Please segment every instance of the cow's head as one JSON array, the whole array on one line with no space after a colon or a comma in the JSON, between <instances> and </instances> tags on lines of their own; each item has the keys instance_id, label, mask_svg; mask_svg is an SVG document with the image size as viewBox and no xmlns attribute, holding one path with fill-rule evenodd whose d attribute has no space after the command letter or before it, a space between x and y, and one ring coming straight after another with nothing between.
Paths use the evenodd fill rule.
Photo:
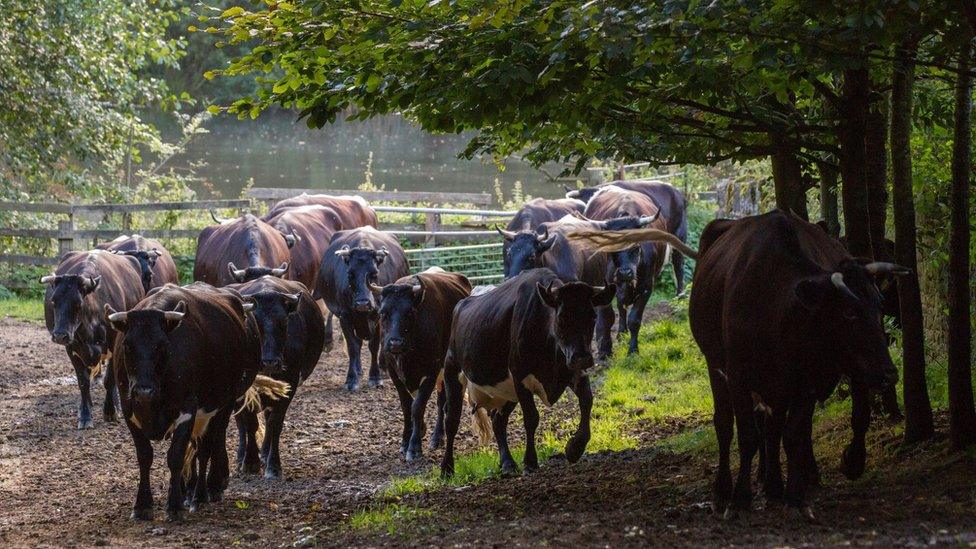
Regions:
<instances>
[{"instance_id":1,"label":"cow's head","mask_svg":"<svg viewBox=\"0 0 976 549\"><path fill-rule=\"evenodd\" d=\"M184 301L179 301L171 310L139 309L126 312L117 312L109 305L105 304L105 318L120 334L116 347L123 355L121 362L124 366L128 384L128 395L134 413L141 424L146 425L150 424L161 397L163 380L176 373L168 371L168 358L171 350L170 345L169 334L181 324L188 308Z\"/></svg>"},{"instance_id":2,"label":"cow's head","mask_svg":"<svg viewBox=\"0 0 976 549\"><path fill-rule=\"evenodd\" d=\"M48 275L40 279L40 283L51 285L46 294L53 313L53 325L50 329L52 342L62 345L67 345L73 341L77 330L83 320L85 307L88 302L88 296L92 294L98 286L101 280L101 276L93 277L85 275Z\"/></svg>"},{"instance_id":3,"label":"cow's head","mask_svg":"<svg viewBox=\"0 0 976 549\"><path fill-rule=\"evenodd\" d=\"M353 309L358 312L372 312L376 310L376 300L369 286L376 283L379 272L379 268L389 253L385 247L375 250L369 247L360 247L352 248L345 246L334 253L346 263L348 291L351 297L350 301Z\"/></svg>"},{"instance_id":4,"label":"cow's head","mask_svg":"<svg viewBox=\"0 0 976 549\"><path fill-rule=\"evenodd\" d=\"M636 245L625 250L609 254L610 260L611 277L618 287L618 291L623 291L636 285L639 266L643 258L641 246ZM600 224L604 230L617 231L643 228L654 222L657 218L658 214L651 216L626 216L604 221Z\"/></svg>"},{"instance_id":5,"label":"cow's head","mask_svg":"<svg viewBox=\"0 0 976 549\"><path fill-rule=\"evenodd\" d=\"M556 235L549 235L548 228L542 235L530 230L516 232L495 228L505 240L505 268L505 278L513 277L526 270L539 267L542 255L552 247L556 239Z\"/></svg>"},{"instance_id":6,"label":"cow's head","mask_svg":"<svg viewBox=\"0 0 976 549\"><path fill-rule=\"evenodd\" d=\"M287 366L284 360L284 354L287 342L288 322L290 314L296 311L301 298L301 293L290 294L276 291L264 291L245 296L245 303L253 304L252 311L260 331L261 343L261 362L262 372L268 375L282 374Z\"/></svg>"},{"instance_id":7,"label":"cow's head","mask_svg":"<svg viewBox=\"0 0 976 549\"><path fill-rule=\"evenodd\" d=\"M615 294L615 288L612 283L603 288L593 287L581 282L571 282L556 288L538 281L536 289L540 298L546 305L556 310L554 332L560 350L565 357L567 367L574 372L582 372L593 365L591 346L595 328L596 314L595 308L609 305Z\"/></svg>"},{"instance_id":8,"label":"cow's head","mask_svg":"<svg viewBox=\"0 0 976 549\"><path fill-rule=\"evenodd\" d=\"M585 187L577 189L573 189L567 186L563 186L566 191L565 197L567 198L580 200L584 203L588 203L589 201L600 189L599 187Z\"/></svg>"},{"instance_id":9,"label":"cow's head","mask_svg":"<svg viewBox=\"0 0 976 549\"><path fill-rule=\"evenodd\" d=\"M148 292L152 286L153 276L153 268L155 267L157 259L162 255L156 248L149 250L138 250L116 251L112 252L118 255L124 255L133 257L137 259L140 265L141 279L143 285L144 291Z\"/></svg>"},{"instance_id":10,"label":"cow's head","mask_svg":"<svg viewBox=\"0 0 976 549\"><path fill-rule=\"evenodd\" d=\"M861 263L852 259L846 259L836 266L832 272L808 276L798 281L794 287L794 293L801 307L814 317L814 324L821 331L819 335L824 348L835 349L843 355L836 358L849 369L848 374L861 376L873 388L881 388L897 381L897 372L891 360L888 348L888 340L882 322L881 296L874 282L874 276L883 273L909 273L908 269L889 263Z\"/></svg>"},{"instance_id":11,"label":"cow's head","mask_svg":"<svg viewBox=\"0 0 976 549\"><path fill-rule=\"evenodd\" d=\"M227 266L229 272L231 276L236 282L241 283L257 279L267 275L280 278L288 271L289 265L287 262L283 262L278 268L272 268L260 266L251 266L244 269L238 269L233 262L229 262Z\"/></svg>"},{"instance_id":12,"label":"cow's head","mask_svg":"<svg viewBox=\"0 0 976 549\"><path fill-rule=\"evenodd\" d=\"M415 284L393 284L385 286L371 285L372 292L380 295L381 299L378 312L383 336L382 345L383 350L394 355L398 355L408 352L414 345L417 331L424 328L417 325L417 311L425 296L425 289L419 277Z\"/></svg>"}]
</instances>

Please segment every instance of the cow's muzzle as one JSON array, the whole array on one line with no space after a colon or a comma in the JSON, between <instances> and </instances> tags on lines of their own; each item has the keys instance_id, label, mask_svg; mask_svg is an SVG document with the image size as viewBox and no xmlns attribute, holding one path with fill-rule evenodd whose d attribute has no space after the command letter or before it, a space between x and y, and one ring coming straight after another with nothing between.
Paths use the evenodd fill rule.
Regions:
<instances>
[{"instance_id":1,"label":"cow's muzzle","mask_svg":"<svg viewBox=\"0 0 976 549\"><path fill-rule=\"evenodd\" d=\"M60 345L68 345L71 340L71 336L65 331L54 331L51 337L53 342Z\"/></svg>"},{"instance_id":2,"label":"cow's muzzle","mask_svg":"<svg viewBox=\"0 0 976 549\"><path fill-rule=\"evenodd\" d=\"M140 405L143 406L150 404L155 398L157 394L157 391L155 387L144 385L137 385L131 389L131 395L133 400Z\"/></svg>"},{"instance_id":3,"label":"cow's muzzle","mask_svg":"<svg viewBox=\"0 0 976 549\"><path fill-rule=\"evenodd\" d=\"M353 308L356 312L364 312L362 313L372 312L373 308L373 304L367 299L354 301Z\"/></svg>"},{"instance_id":4,"label":"cow's muzzle","mask_svg":"<svg viewBox=\"0 0 976 549\"><path fill-rule=\"evenodd\" d=\"M579 354L575 354L569 357L567 361L567 365L570 370L581 372L591 368L594 364L593 356L589 353L581 353Z\"/></svg>"},{"instance_id":5,"label":"cow's muzzle","mask_svg":"<svg viewBox=\"0 0 976 549\"><path fill-rule=\"evenodd\" d=\"M274 358L272 359L263 359L261 363L261 368L264 373L273 375L283 373L284 369L284 364L281 358Z\"/></svg>"},{"instance_id":6,"label":"cow's muzzle","mask_svg":"<svg viewBox=\"0 0 976 549\"><path fill-rule=\"evenodd\" d=\"M395 355L404 354L407 350L407 346L406 341L402 338L398 338L392 337L387 340L386 347L388 352Z\"/></svg>"}]
</instances>

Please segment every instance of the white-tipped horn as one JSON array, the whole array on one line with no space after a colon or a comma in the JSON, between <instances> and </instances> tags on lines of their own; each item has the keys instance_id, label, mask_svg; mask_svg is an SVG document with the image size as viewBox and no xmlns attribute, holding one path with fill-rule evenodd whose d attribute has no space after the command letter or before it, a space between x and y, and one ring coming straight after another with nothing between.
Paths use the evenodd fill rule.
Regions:
<instances>
[{"instance_id":1,"label":"white-tipped horn","mask_svg":"<svg viewBox=\"0 0 976 549\"><path fill-rule=\"evenodd\" d=\"M375 284L375 283L370 282L368 286L371 292L376 293L380 293L384 290L384 286Z\"/></svg>"},{"instance_id":2,"label":"white-tipped horn","mask_svg":"<svg viewBox=\"0 0 976 549\"><path fill-rule=\"evenodd\" d=\"M236 268L236 266L233 262L229 262L227 266L229 272L235 280L242 280L246 274L246 270L241 270Z\"/></svg>"},{"instance_id":3,"label":"white-tipped horn","mask_svg":"<svg viewBox=\"0 0 976 549\"><path fill-rule=\"evenodd\" d=\"M249 301L245 301L241 304L244 312L249 312L253 310L255 306L253 302Z\"/></svg>"},{"instance_id":4,"label":"white-tipped horn","mask_svg":"<svg viewBox=\"0 0 976 549\"><path fill-rule=\"evenodd\" d=\"M115 323L117 322L121 323L126 321L128 313L126 312L114 312L116 313L109 314L107 318L111 322Z\"/></svg>"},{"instance_id":5,"label":"white-tipped horn","mask_svg":"<svg viewBox=\"0 0 976 549\"><path fill-rule=\"evenodd\" d=\"M543 242L549 239L549 232L548 227L544 227L544 233L541 235L537 235L537 241L539 242Z\"/></svg>"},{"instance_id":6,"label":"white-tipped horn","mask_svg":"<svg viewBox=\"0 0 976 549\"><path fill-rule=\"evenodd\" d=\"M639 226L644 227L655 221L660 215L660 210L651 216L640 216L639 221Z\"/></svg>"},{"instance_id":7,"label":"white-tipped horn","mask_svg":"<svg viewBox=\"0 0 976 549\"><path fill-rule=\"evenodd\" d=\"M385 258L389 253L388 249L384 246L374 252L376 255L381 258Z\"/></svg>"},{"instance_id":8,"label":"white-tipped horn","mask_svg":"<svg viewBox=\"0 0 976 549\"><path fill-rule=\"evenodd\" d=\"M298 303L300 300L301 294L299 293L295 293L293 294L284 294L284 297L289 301L293 303Z\"/></svg>"},{"instance_id":9,"label":"white-tipped horn","mask_svg":"<svg viewBox=\"0 0 976 549\"><path fill-rule=\"evenodd\" d=\"M276 269L272 269L271 274L276 277L280 277L284 275L288 271L289 267L289 262L284 262Z\"/></svg>"},{"instance_id":10,"label":"white-tipped horn","mask_svg":"<svg viewBox=\"0 0 976 549\"><path fill-rule=\"evenodd\" d=\"M853 298L855 300L860 300L850 289L846 284L843 278L843 274L839 272L835 272L831 274L830 279L832 283L836 288L849 297Z\"/></svg>"},{"instance_id":11,"label":"white-tipped horn","mask_svg":"<svg viewBox=\"0 0 976 549\"><path fill-rule=\"evenodd\" d=\"M165 320L170 321L181 321L185 314L184 312L172 311L164 311L163 314ZM122 314L121 312L117 314Z\"/></svg>"},{"instance_id":12,"label":"white-tipped horn","mask_svg":"<svg viewBox=\"0 0 976 549\"><path fill-rule=\"evenodd\" d=\"M42 284L49 284L55 282L57 276L53 274L51 274L40 278L39 282Z\"/></svg>"},{"instance_id":13,"label":"white-tipped horn","mask_svg":"<svg viewBox=\"0 0 976 549\"><path fill-rule=\"evenodd\" d=\"M871 262L863 266L870 274L886 274L890 273L899 275L910 274L911 270L903 266L888 262Z\"/></svg>"},{"instance_id":14,"label":"white-tipped horn","mask_svg":"<svg viewBox=\"0 0 976 549\"><path fill-rule=\"evenodd\" d=\"M351 251L349 245L345 245L340 249L335 252L336 257L337 256L344 257L344 258L349 256L350 252Z\"/></svg>"},{"instance_id":15,"label":"white-tipped horn","mask_svg":"<svg viewBox=\"0 0 976 549\"><path fill-rule=\"evenodd\" d=\"M496 226L496 231L505 239L510 241L515 239L517 233L510 231L504 230Z\"/></svg>"},{"instance_id":16,"label":"white-tipped horn","mask_svg":"<svg viewBox=\"0 0 976 549\"><path fill-rule=\"evenodd\" d=\"M416 284L418 285L413 285L411 289L414 296L420 295L423 291L424 289L422 285L420 284Z\"/></svg>"},{"instance_id":17,"label":"white-tipped horn","mask_svg":"<svg viewBox=\"0 0 976 549\"><path fill-rule=\"evenodd\" d=\"M218 224L222 224L226 220L217 216L217 215L214 209L210 209L209 212L213 220Z\"/></svg>"}]
</instances>

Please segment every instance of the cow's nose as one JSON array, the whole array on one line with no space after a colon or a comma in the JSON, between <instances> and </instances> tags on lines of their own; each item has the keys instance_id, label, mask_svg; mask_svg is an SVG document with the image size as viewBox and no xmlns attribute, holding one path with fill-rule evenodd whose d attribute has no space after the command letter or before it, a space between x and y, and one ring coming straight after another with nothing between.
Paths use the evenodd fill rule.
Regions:
<instances>
[{"instance_id":1,"label":"cow's nose","mask_svg":"<svg viewBox=\"0 0 976 549\"><path fill-rule=\"evenodd\" d=\"M592 355L589 353L584 353L575 353L570 356L568 362L568 366L571 370L582 371L589 369L594 364Z\"/></svg>"},{"instance_id":2,"label":"cow's nose","mask_svg":"<svg viewBox=\"0 0 976 549\"><path fill-rule=\"evenodd\" d=\"M132 393L134 399L141 401L147 401L151 400L155 397L156 393L156 389L154 387L141 385L138 385L133 388Z\"/></svg>"},{"instance_id":3,"label":"cow's nose","mask_svg":"<svg viewBox=\"0 0 976 549\"><path fill-rule=\"evenodd\" d=\"M629 268L623 268L618 270L617 275L618 273L618 279L624 281L629 281L633 279L635 275L633 270Z\"/></svg>"},{"instance_id":4,"label":"cow's nose","mask_svg":"<svg viewBox=\"0 0 976 549\"><path fill-rule=\"evenodd\" d=\"M397 354L401 353L405 350L406 344L403 338L396 337L392 337L388 339L388 348L391 353Z\"/></svg>"},{"instance_id":5,"label":"cow's nose","mask_svg":"<svg viewBox=\"0 0 976 549\"><path fill-rule=\"evenodd\" d=\"M282 369L283 363L280 358L274 358L270 359L263 359L261 365L262 363L262 370L268 373L279 373Z\"/></svg>"},{"instance_id":6,"label":"cow's nose","mask_svg":"<svg viewBox=\"0 0 976 549\"><path fill-rule=\"evenodd\" d=\"M52 334L52 341L57 344L63 345L67 345L70 341L69 335L64 331L57 331Z\"/></svg>"},{"instance_id":7,"label":"cow's nose","mask_svg":"<svg viewBox=\"0 0 976 549\"><path fill-rule=\"evenodd\" d=\"M367 299L361 299L354 302L354 309L358 312L368 312L372 310L372 303Z\"/></svg>"}]
</instances>

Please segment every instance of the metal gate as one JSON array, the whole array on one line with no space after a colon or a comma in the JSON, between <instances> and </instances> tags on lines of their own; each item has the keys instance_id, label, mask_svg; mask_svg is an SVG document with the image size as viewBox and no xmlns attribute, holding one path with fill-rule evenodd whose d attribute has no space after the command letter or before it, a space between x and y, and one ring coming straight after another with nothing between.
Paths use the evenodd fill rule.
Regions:
<instances>
[{"instance_id":1,"label":"metal gate","mask_svg":"<svg viewBox=\"0 0 976 549\"><path fill-rule=\"evenodd\" d=\"M502 243L498 243L415 249L406 249L405 253L408 260L411 273L417 273L437 265L447 271L458 272L465 275L474 284L486 284L500 281L503 277Z\"/></svg>"}]
</instances>

